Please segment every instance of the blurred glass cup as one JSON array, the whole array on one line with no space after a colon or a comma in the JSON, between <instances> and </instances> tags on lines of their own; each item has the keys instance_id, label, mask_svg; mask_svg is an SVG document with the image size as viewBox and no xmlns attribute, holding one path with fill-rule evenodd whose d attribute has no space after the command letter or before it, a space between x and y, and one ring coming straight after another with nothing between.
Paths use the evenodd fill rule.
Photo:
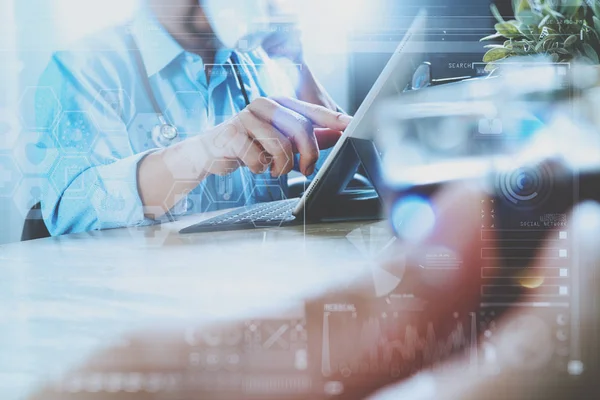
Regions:
<instances>
[{"instance_id":1,"label":"blurred glass cup","mask_svg":"<svg viewBox=\"0 0 600 400\"><path fill-rule=\"evenodd\" d=\"M538 208L557 187L556 181L583 171L592 175L600 168L600 87L600 71L597 67L550 63L541 60L531 61L516 60L498 67L494 77L480 78L407 92L381 105L378 111L377 147L383 152L383 195L391 222L397 234L407 240L422 238L435 223L434 211L429 206L429 197L446 184L459 181L476 181L493 196L498 196L522 211ZM404 227L421 227L417 229L400 229Z\"/></svg>"}]
</instances>

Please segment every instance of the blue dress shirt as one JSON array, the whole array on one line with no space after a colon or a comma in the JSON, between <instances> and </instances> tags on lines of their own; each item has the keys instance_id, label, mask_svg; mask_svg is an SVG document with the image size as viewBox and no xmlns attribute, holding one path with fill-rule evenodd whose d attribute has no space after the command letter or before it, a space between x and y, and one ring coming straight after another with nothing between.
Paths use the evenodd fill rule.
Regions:
<instances>
[{"instance_id":1,"label":"blue dress shirt","mask_svg":"<svg viewBox=\"0 0 600 400\"><path fill-rule=\"evenodd\" d=\"M78 43L70 50L55 53L40 80L38 92L46 97L50 88L60 101L36 109L37 126L48 127L48 141L59 150L59 159L49 173L48 182L42 193L42 214L51 235L153 223L143 216L153 211L143 208L138 192L137 169L141 159L160 148L152 136L152 129L160 123L143 82L147 79L165 119L178 128L179 134L174 143L199 134L235 115L246 105L230 62L231 50L222 49L217 52L214 66L206 66L200 56L186 51L169 35L150 12L145 9L129 25L108 29ZM272 180L269 171L257 176L244 167L224 177L210 176L179 202L171 211L170 215L177 215L223 209L285 198L287 191L287 176ZM251 99L266 95L294 96L294 87L285 70L267 56L261 48L248 53L238 53L242 80ZM144 66L136 61L136 47L140 51ZM205 70L212 68L212 75L207 83ZM326 155L322 152L317 171Z\"/></svg>"}]
</instances>

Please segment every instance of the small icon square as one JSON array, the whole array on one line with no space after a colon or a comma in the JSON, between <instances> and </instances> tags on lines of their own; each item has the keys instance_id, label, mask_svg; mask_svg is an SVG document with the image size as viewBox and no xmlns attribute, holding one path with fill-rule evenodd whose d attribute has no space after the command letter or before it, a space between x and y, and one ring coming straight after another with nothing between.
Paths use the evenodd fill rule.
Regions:
<instances>
[{"instance_id":1,"label":"small icon square","mask_svg":"<svg viewBox=\"0 0 600 400\"><path fill-rule=\"evenodd\" d=\"M565 268L561 268L559 272L560 277L568 277L568 270Z\"/></svg>"},{"instance_id":2,"label":"small icon square","mask_svg":"<svg viewBox=\"0 0 600 400\"><path fill-rule=\"evenodd\" d=\"M560 231L559 234L559 239L563 240L568 238L568 235L566 231Z\"/></svg>"},{"instance_id":3,"label":"small icon square","mask_svg":"<svg viewBox=\"0 0 600 400\"><path fill-rule=\"evenodd\" d=\"M566 249L560 249L559 252L559 257L562 258L566 258L568 254Z\"/></svg>"},{"instance_id":4,"label":"small icon square","mask_svg":"<svg viewBox=\"0 0 600 400\"><path fill-rule=\"evenodd\" d=\"M559 295L568 295L568 288L565 286L560 286L559 289Z\"/></svg>"}]
</instances>

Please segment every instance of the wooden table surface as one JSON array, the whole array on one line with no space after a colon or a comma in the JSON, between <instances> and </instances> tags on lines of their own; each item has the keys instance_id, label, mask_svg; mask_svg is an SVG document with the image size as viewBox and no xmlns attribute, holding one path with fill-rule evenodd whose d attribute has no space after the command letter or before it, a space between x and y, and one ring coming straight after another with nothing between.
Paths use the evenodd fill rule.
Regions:
<instances>
[{"instance_id":1,"label":"wooden table surface","mask_svg":"<svg viewBox=\"0 0 600 400\"><path fill-rule=\"evenodd\" d=\"M179 235L179 229L213 215L187 217L161 226L93 232L0 246L0 391L2 399L22 399L38 382L47 380L81 361L95 349L119 338L120 334L160 320L162 324L190 319L211 319L241 317L289 303L289 312L301 318L304 310L300 299L313 292L323 293L330 288L348 284L366 272L370 264L364 252L346 237L353 231L366 241L390 241L385 222L362 222L323 224L243 231Z\"/></svg>"}]
</instances>

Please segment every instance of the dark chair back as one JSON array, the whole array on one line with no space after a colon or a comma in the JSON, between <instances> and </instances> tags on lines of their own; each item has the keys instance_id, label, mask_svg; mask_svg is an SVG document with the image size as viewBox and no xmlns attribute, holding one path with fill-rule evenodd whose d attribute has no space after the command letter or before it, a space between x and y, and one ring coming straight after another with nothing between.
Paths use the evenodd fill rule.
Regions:
<instances>
[{"instance_id":1,"label":"dark chair back","mask_svg":"<svg viewBox=\"0 0 600 400\"><path fill-rule=\"evenodd\" d=\"M41 209L41 204L37 202L30 210L27 215L25 220L21 237L21 241L35 240L36 239L46 238L51 236L46 226L42 216Z\"/></svg>"}]
</instances>

